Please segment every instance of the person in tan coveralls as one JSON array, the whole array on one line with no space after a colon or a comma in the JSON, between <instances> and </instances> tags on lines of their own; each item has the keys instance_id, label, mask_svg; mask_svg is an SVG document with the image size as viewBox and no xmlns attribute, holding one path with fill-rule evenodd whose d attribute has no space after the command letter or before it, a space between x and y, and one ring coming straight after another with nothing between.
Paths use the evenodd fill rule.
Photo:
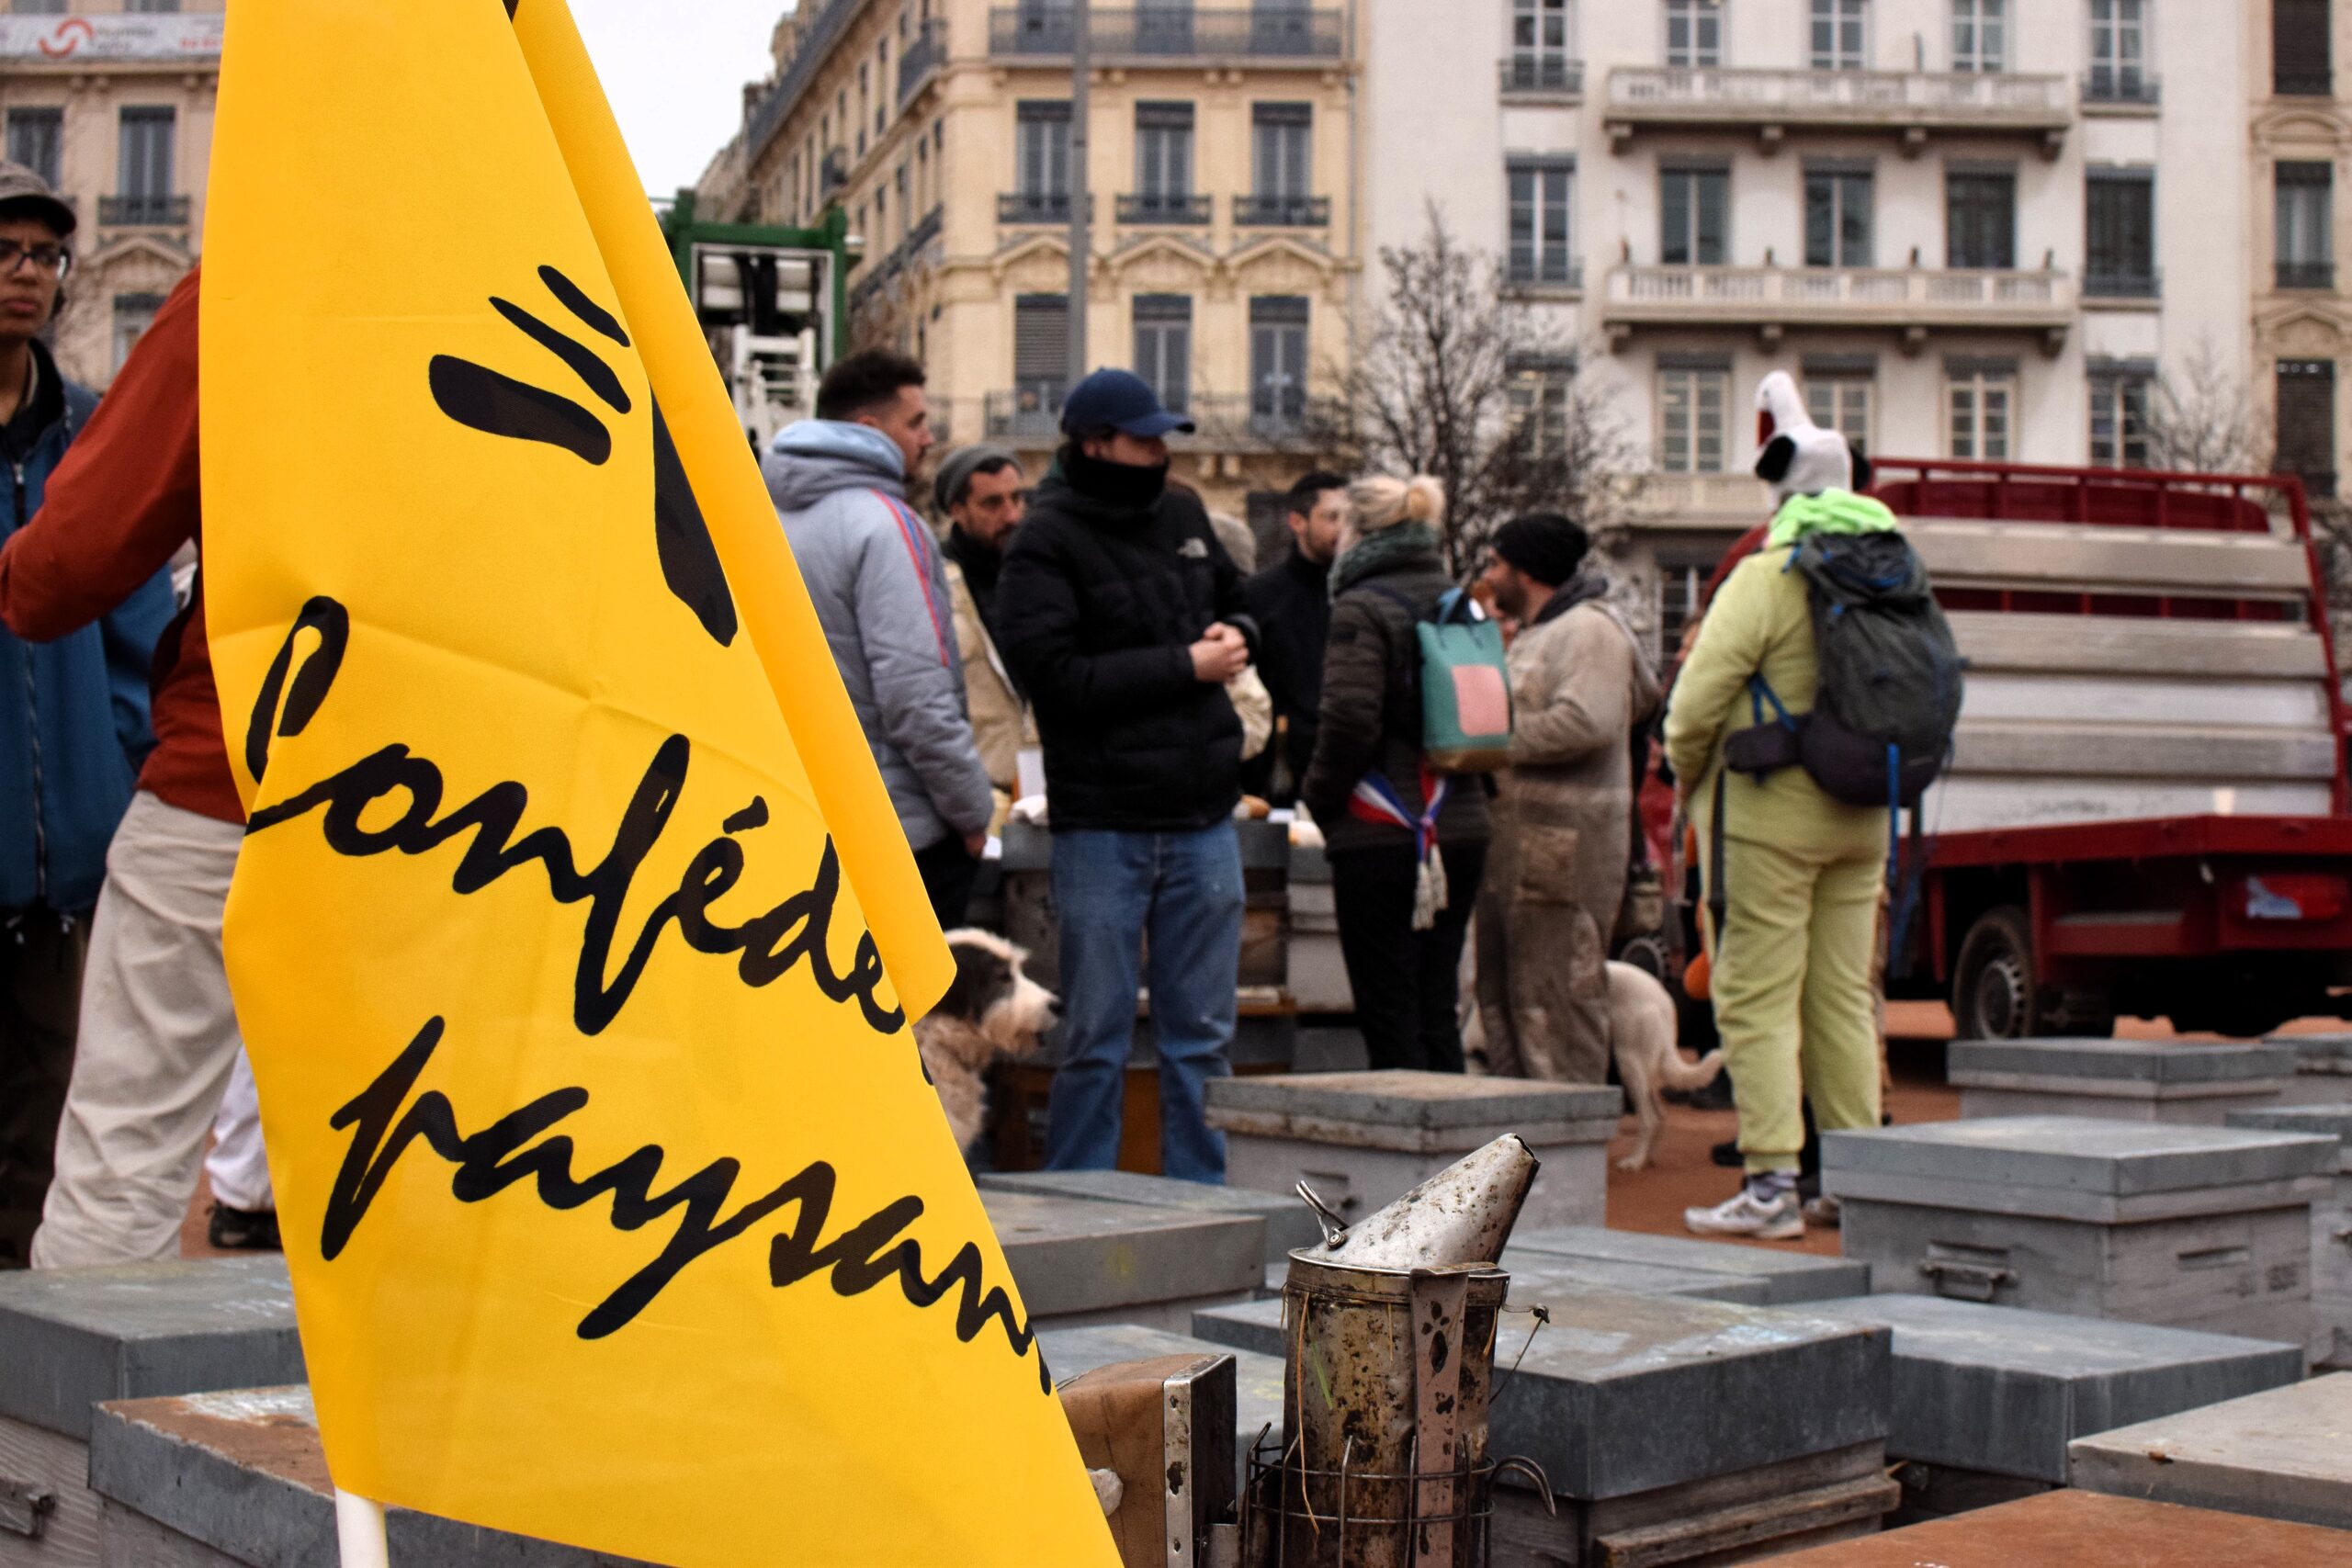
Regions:
<instances>
[{"instance_id":1,"label":"person in tan coveralls","mask_svg":"<svg viewBox=\"0 0 2352 1568\"><path fill-rule=\"evenodd\" d=\"M1521 624L1508 658L1514 713L1510 763L1492 807L1493 839L1477 911L1477 995L1487 1071L1568 1083L1605 1084L1611 1056L1605 964L1627 880L1634 827L1632 734L1657 710L1661 693L1657 678L1631 628L1605 600L1606 580L1583 569L1589 544L1584 529L1563 516L1540 514L1514 520L1498 532L1485 581L1499 611Z\"/></svg>"}]
</instances>

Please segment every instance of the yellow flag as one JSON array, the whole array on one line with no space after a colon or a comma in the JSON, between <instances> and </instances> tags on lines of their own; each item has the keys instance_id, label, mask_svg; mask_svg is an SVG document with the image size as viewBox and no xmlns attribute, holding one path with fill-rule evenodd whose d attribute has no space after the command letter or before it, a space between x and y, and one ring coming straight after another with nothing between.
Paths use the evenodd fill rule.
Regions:
<instances>
[{"instance_id":1,"label":"yellow flag","mask_svg":"<svg viewBox=\"0 0 2352 1568\"><path fill-rule=\"evenodd\" d=\"M229 972L254 1067L329 1466L347 1491L499 1529L671 1564L1102 1564L1115 1557L1006 1269L917 1059L906 1021L945 985L945 951L763 490L562 0L240 0L231 13L211 174L201 321L207 604L230 751L253 816L226 916Z\"/></svg>"}]
</instances>

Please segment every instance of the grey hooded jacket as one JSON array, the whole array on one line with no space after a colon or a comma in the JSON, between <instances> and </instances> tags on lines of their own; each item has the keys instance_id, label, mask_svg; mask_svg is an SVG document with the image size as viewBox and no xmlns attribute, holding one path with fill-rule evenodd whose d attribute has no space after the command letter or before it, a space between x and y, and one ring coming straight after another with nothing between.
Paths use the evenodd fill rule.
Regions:
<instances>
[{"instance_id":1,"label":"grey hooded jacket","mask_svg":"<svg viewBox=\"0 0 2352 1568\"><path fill-rule=\"evenodd\" d=\"M763 474L840 672L912 849L985 831L993 813L993 795L970 726L943 556L928 525L906 503L903 461L897 446L877 430L846 423L805 420L778 434L763 463Z\"/></svg>"}]
</instances>

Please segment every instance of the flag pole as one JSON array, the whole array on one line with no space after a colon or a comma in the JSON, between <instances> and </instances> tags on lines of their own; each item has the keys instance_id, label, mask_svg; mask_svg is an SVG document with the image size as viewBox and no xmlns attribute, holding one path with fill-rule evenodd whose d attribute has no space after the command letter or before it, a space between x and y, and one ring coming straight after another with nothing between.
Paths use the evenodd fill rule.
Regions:
<instances>
[{"instance_id":1,"label":"flag pole","mask_svg":"<svg viewBox=\"0 0 2352 1568\"><path fill-rule=\"evenodd\" d=\"M384 1506L337 1488L334 1494L341 1568L390 1568Z\"/></svg>"}]
</instances>

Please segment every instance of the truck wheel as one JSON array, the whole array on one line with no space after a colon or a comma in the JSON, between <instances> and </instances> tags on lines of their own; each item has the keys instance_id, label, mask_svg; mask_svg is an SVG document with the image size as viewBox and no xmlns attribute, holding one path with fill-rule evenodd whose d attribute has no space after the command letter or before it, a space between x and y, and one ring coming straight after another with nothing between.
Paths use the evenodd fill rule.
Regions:
<instances>
[{"instance_id":1,"label":"truck wheel","mask_svg":"<svg viewBox=\"0 0 2352 1568\"><path fill-rule=\"evenodd\" d=\"M1971 928L1961 948L1956 969L1952 1007L1958 1039L2024 1039L2042 1032L2045 1006L2041 989L2035 976L2029 918L2023 909L2008 905L1987 911Z\"/></svg>"}]
</instances>

